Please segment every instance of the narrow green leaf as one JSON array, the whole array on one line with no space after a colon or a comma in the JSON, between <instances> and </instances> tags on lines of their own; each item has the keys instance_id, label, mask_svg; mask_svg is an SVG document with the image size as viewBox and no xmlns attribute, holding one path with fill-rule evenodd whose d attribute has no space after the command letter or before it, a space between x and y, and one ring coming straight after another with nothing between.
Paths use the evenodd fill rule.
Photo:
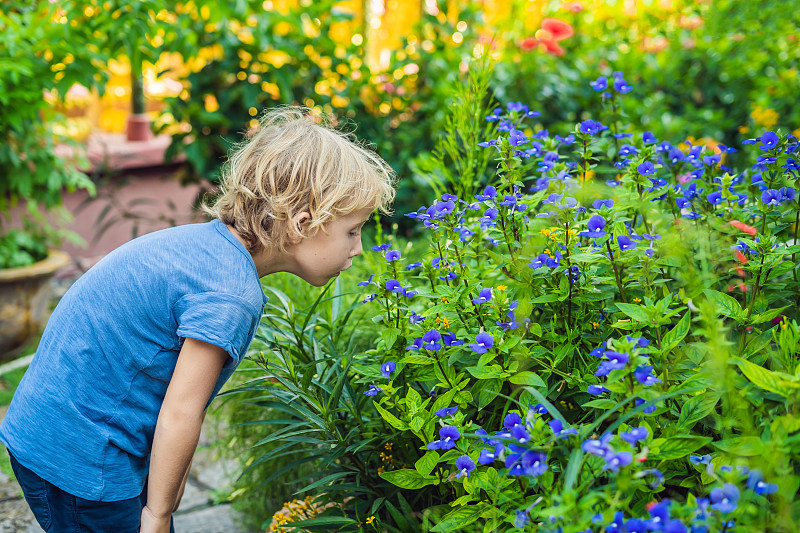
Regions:
<instances>
[{"instance_id":1,"label":"narrow green leaf","mask_svg":"<svg viewBox=\"0 0 800 533\"><path fill-rule=\"evenodd\" d=\"M375 401L373 399L373 403L383 419L398 430L404 431L409 429L408 425L404 422L400 420L387 410L381 406Z\"/></svg>"}]
</instances>

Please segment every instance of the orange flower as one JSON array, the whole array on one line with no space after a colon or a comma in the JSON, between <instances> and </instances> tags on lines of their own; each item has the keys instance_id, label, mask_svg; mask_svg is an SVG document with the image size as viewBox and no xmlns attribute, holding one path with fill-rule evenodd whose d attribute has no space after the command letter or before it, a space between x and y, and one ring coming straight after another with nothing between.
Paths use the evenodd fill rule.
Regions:
<instances>
[{"instance_id":1,"label":"orange flower","mask_svg":"<svg viewBox=\"0 0 800 533\"><path fill-rule=\"evenodd\" d=\"M741 231L745 232L754 237L757 233L757 229L744 223L737 220L730 220L730 224Z\"/></svg>"},{"instance_id":2,"label":"orange flower","mask_svg":"<svg viewBox=\"0 0 800 533\"><path fill-rule=\"evenodd\" d=\"M734 253L734 258L735 256L736 260L743 264L747 264L748 260L746 256L739 251L737 249Z\"/></svg>"}]
</instances>

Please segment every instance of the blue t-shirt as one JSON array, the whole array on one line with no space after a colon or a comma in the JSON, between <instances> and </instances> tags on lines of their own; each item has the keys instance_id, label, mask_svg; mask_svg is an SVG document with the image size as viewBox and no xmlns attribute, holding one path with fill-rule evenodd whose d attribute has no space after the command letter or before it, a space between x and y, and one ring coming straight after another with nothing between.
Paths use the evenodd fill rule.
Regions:
<instances>
[{"instance_id":1,"label":"blue t-shirt","mask_svg":"<svg viewBox=\"0 0 800 533\"><path fill-rule=\"evenodd\" d=\"M51 315L35 355L0 426L0 439L23 465L66 492L93 501L116 501L138 496L143 488L158 414L185 337L201 340L224 348L231 356L224 366L209 403L236 368L255 334L266 301L252 256L219 220L207 223L186 225L154 232L131 241L104 257L69 289Z\"/></svg>"}]
</instances>

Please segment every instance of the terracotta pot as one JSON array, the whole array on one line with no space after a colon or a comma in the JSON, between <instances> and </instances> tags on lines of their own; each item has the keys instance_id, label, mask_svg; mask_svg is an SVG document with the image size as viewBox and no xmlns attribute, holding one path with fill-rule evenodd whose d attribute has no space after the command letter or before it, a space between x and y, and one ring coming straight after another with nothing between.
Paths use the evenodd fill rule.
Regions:
<instances>
[{"instance_id":1,"label":"terracotta pot","mask_svg":"<svg viewBox=\"0 0 800 533\"><path fill-rule=\"evenodd\" d=\"M51 295L50 281L56 271L68 264L71 260L69 255L61 251L52 250L47 258L30 266L0 270L0 364L19 355L29 340L41 330L49 315L49 307Z\"/></svg>"},{"instance_id":2,"label":"terracotta pot","mask_svg":"<svg viewBox=\"0 0 800 533\"><path fill-rule=\"evenodd\" d=\"M126 137L128 141L143 141L150 140L153 136L151 128L151 121L149 115L145 113L146 114L132 114L128 116Z\"/></svg>"}]
</instances>

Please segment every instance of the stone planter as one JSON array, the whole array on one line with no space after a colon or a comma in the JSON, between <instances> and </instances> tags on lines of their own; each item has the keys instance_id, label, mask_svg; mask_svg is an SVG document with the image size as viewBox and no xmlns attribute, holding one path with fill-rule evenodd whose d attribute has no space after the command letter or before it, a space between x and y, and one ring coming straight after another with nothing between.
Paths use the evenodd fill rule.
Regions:
<instances>
[{"instance_id":1,"label":"stone planter","mask_svg":"<svg viewBox=\"0 0 800 533\"><path fill-rule=\"evenodd\" d=\"M48 316L51 291L49 282L57 270L69 264L71 256L61 251L51 250L50 255L42 261L26 267L6 269L0 269L0 364L19 355L27 342L42 329Z\"/></svg>"}]
</instances>

